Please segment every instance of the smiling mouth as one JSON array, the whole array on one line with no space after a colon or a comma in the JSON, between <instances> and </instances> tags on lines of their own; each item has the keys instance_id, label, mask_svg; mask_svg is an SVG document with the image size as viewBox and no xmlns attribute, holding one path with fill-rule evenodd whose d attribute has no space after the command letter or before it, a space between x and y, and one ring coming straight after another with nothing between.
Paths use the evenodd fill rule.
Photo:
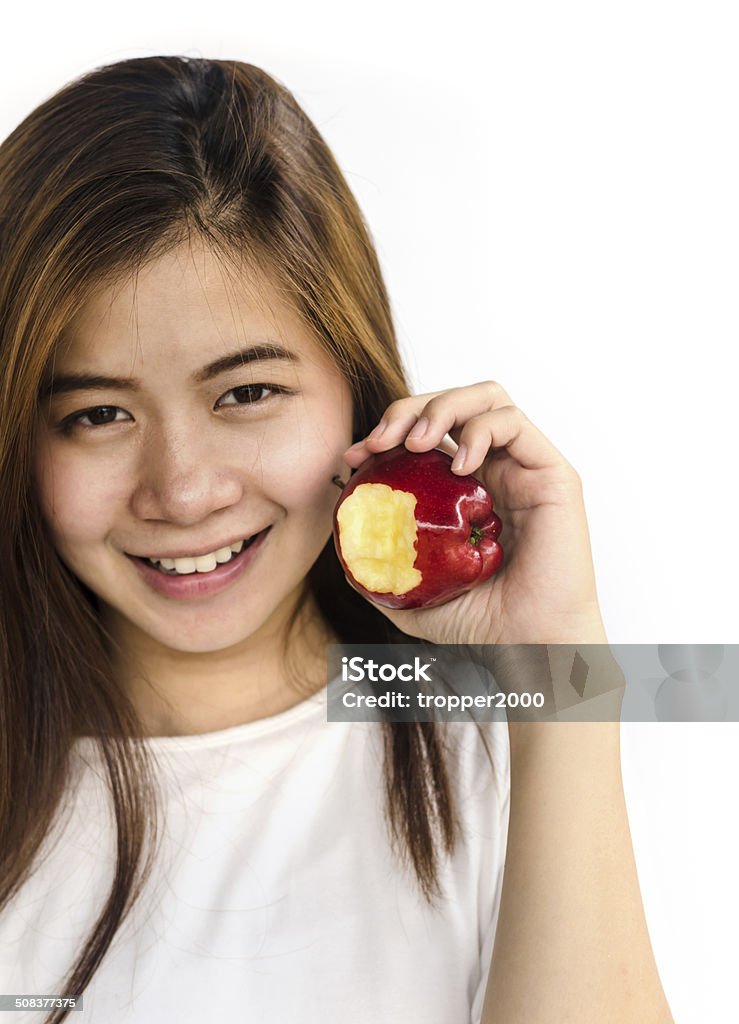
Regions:
<instances>
[{"instance_id":1,"label":"smiling mouth","mask_svg":"<svg viewBox=\"0 0 739 1024\"><path fill-rule=\"evenodd\" d=\"M208 557L207 567L198 567L197 563L200 559L192 558L155 560L150 558L130 555L128 556L144 564L149 568L171 577L180 577L192 575L200 575L205 576L229 564L240 557L265 531L261 532L250 537L241 542L241 547L236 551L231 550L230 556L224 561L216 561L212 565L213 559ZM161 562L178 562L185 563L187 567L180 570L174 567L165 567ZM205 560L206 556L200 556Z\"/></svg>"}]
</instances>

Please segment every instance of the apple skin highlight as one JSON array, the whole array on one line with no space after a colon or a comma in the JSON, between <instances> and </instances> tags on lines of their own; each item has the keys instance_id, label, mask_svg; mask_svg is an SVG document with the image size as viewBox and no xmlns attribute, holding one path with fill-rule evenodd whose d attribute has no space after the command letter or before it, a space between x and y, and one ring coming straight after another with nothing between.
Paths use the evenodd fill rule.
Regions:
<instances>
[{"instance_id":1,"label":"apple skin highlight","mask_svg":"<svg viewBox=\"0 0 739 1024\"><path fill-rule=\"evenodd\" d=\"M369 457L352 476L339 497L333 514L333 535L336 552L346 576L355 589L376 604L395 609L425 608L443 604L483 583L495 573L503 562L503 551L497 540L503 524L493 509L493 498L481 482L471 475L460 476L451 471L452 458L439 449L414 454L400 445Z\"/></svg>"}]
</instances>

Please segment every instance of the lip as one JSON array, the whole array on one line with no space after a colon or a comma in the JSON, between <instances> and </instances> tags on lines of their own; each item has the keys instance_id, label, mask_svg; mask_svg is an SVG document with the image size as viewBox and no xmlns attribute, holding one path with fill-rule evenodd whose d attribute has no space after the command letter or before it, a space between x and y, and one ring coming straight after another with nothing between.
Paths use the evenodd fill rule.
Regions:
<instances>
[{"instance_id":1,"label":"lip","mask_svg":"<svg viewBox=\"0 0 739 1024\"><path fill-rule=\"evenodd\" d=\"M138 557L127 554L144 581L153 590L164 597L182 600L191 600L213 596L227 588L243 574L258 554L272 526L255 535L253 542L228 562L207 573L194 573L181 576L170 576L163 573Z\"/></svg>"}]
</instances>

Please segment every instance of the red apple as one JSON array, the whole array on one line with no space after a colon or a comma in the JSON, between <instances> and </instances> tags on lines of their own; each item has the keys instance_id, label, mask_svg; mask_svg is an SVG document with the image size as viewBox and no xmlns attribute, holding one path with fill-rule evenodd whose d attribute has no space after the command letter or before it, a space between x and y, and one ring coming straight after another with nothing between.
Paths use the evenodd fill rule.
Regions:
<instances>
[{"instance_id":1,"label":"red apple","mask_svg":"<svg viewBox=\"0 0 739 1024\"><path fill-rule=\"evenodd\" d=\"M497 540L503 524L493 510L493 498L478 479L470 475L458 476L450 470L452 458L439 449L414 454L401 445L369 457L354 473L340 495L334 511L333 534L337 554L347 577L357 590L377 604L397 609L430 607L444 603L484 582L500 567L504 554Z\"/></svg>"}]
</instances>

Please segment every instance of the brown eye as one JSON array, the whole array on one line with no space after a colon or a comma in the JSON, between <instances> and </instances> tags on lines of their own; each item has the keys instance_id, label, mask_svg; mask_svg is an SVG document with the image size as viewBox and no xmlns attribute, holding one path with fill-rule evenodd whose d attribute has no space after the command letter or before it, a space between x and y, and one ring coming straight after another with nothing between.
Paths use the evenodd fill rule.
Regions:
<instances>
[{"instance_id":1,"label":"brown eye","mask_svg":"<svg viewBox=\"0 0 739 1024\"><path fill-rule=\"evenodd\" d=\"M103 425L107 423L114 422L116 417L116 407L100 406L92 409L87 412L87 417L94 426Z\"/></svg>"},{"instance_id":2,"label":"brown eye","mask_svg":"<svg viewBox=\"0 0 739 1024\"><path fill-rule=\"evenodd\" d=\"M116 419L116 412L124 412L119 407L109 406L97 406L74 414L62 422L61 427L63 433L69 433L78 425L84 429L92 429L112 423L121 421ZM83 423L82 420L88 420L88 423Z\"/></svg>"},{"instance_id":3,"label":"brown eye","mask_svg":"<svg viewBox=\"0 0 739 1024\"><path fill-rule=\"evenodd\" d=\"M290 394L289 389L277 385L257 384L247 384L232 389L225 394L228 395L235 395L236 402L227 402L222 404L229 405L240 405L247 406L262 405L271 399L262 397L266 391L269 395Z\"/></svg>"}]
</instances>

